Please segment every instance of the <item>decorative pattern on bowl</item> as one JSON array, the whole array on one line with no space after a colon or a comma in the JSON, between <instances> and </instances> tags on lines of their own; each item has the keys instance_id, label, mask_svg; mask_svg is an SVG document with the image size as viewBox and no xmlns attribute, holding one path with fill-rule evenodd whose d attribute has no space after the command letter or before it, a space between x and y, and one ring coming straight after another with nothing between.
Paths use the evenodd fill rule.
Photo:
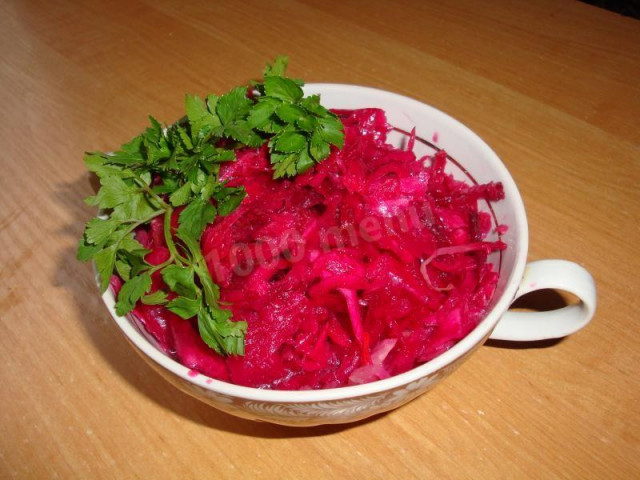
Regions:
<instances>
[{"instance_id":1,"label":"decorative pattern on bowl","mask_svg":"<svg viewBox=\"0 0 640 480\"><path fill-rule=\"evenodd\" d=\"M255 400L249 400L220 393L211 389L202 387L173 374L159 367L156 362L151 362L141 351L135 348L150 365L171 383L184 392L226 413L247 419L291 426L310 426L326 424L337 424L357 421L398 408L428 391L458 368L468 354L460 358L455 362L426 376L395 388L371 394L335 400L308 402L274 402Z\"/></svg>"}]
</instances>

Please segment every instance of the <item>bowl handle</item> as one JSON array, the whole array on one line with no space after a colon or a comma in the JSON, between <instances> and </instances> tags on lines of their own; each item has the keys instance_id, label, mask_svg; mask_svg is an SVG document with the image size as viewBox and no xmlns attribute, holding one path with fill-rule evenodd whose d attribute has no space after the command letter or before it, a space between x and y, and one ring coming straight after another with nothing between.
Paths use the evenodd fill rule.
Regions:
<instances>
[{"instance_id":1,"label":"bowl handle","mask_svg":"<svg viewBox=\"0 0 640 480\"><path fill-rule=\"evenodd\" d=\"M517 341L532 341L557 338L566 336L575 332L586 326L593 316L596 305L596 291L594 279L589 272L579 265L570 261L553 259L532 262L527 265L519 288L515 296L514 300L530 292L543 289L557 289L566 291L575 295L579 298L579 302L556 310L540 312L524 312L508 311L501 318L491 335L490 339Z\"/></svg>"}]
</instances>

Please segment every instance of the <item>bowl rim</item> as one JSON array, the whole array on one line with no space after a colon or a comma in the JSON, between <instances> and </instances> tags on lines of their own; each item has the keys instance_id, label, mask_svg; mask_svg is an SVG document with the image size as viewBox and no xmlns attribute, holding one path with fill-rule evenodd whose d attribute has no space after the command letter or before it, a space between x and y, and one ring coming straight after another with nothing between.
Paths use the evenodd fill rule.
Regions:
<instances>
[{"instance_id":1,"label":"bowl rim","mask_svg":"<svg viewBox=\"0 0 640 480\"><path fill-rule=\"evenodd\" d=\"M429 376L450 365L470 351L488 337L514 298L524 273L528 249L528 226L523 202L514 180L506 167L495 152L472 130L454 118L438 109L415 99L399 94L371 87L347 84L325 83L309 83L304 86L305 94L329 92L348 93L365 92L399 104L429 110L439 123L443 123L469 137L476 147L493 160L495 169L501 173L506 197L512 202L515 215L513 221L518 225L510 225L510 228L517 228L519 232L516 244L509 246L516 249L513 267L506 281L505 289L490 311L473 330L449 349L425 363L398 375L368 383L316 390L270 390L238 385L212 378L199 372L195 376L192 369L171 358L153 345L135 325L136 319L117 315L115 311L115 298L110 287L101 295L106 307L120 329L139 351L161 367L185 381L213 394L246 400L273 403L312 403L350 399L377 394L397 389Z\"/></svg>"}]
</instances>

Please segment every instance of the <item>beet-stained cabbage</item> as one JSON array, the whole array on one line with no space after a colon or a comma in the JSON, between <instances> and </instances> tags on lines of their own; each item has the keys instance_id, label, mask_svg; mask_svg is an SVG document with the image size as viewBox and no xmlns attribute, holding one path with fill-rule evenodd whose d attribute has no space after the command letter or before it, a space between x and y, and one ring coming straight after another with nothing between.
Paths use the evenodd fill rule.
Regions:
<instances>
[{"instance_id":1,"label":"beet-stained cabbage","mask_svg":"<svg viewBox=\"0 0 640 480\"><path fill-rule=\"evenodd\" d=\"M502 184L468 185L445 173L446 154L442 151L429 158L417 159L412 150L413 136L405 151L385 143L389 127L384 112L376 108L337 112L345 125L345 145L314 169L291 180L273 180L266 148L240 150L236 162L223 165L222 177L232 186L244 185L249 195L231 215L217 218L203 233L201 246L214 281L221 287L221 299L229 304L234 318L248 321L244 356L220 357L201 340L195 320L184 320L160 306L137 305L133 313L164 350L184 365L214 378L247 386L274 389L321 389L369 382L402 373L437 356L469 333L483 317L497 284L497 274L487 260L489 252L505 248L504 243L484 240L492 227L490 215L477 209L479 200L496 201L503 198ZM145 260L158 265L168 257L160 221L156 218L149 229L136 232L138 240L151 250ZM152 291L167 288L158 273L153 278Z\"/></svg>"}]
</instances>

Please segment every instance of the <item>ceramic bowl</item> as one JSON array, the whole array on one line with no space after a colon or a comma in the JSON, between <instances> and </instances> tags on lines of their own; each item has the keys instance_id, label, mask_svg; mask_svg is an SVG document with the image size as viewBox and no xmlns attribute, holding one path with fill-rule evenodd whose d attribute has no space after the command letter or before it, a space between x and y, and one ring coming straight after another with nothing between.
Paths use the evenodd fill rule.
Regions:
<instances>
[{"instance_id":1,"label":"ceramic bowl","mask_svg":"<svg viewBox=\"0 0 640 480\"><path fill-rule=\"evenodd\" d=\"M452 373L489 337L511 340L536 340L563 336L581 329L592 317L595 307L595 288L592 277L580 265L560 260L549 260L527 264L528 235L526 214L520 194L506 167L488 145L469 129L441 111L415 100L396 94L366 87L332 84L310 84L305 87L305 94L320 94L325 107L342 109L378 107L386 111L389 122L394 128L388 139L401 147L407 140L407 133L416 128L415 150L419 158L444 148L449 156L448 169L455 177L477 183L502 182L506 197L505 201L480 206L492 215L495 224L506 224L509 229L500 236L508 246L503 252L493 254L490 258L499 272L499 281L487 315L469 334L450 349L430 361L403 374L366 384L321 390L297 391L278 391L244 387L209 378L176 362L158 348L155 342L131 316L122 317L115 314L113 293L109 290L102 297L115 321L131 344L146 361L173 385L219 410L244 418L286 425L303 426L352 422L399 407L426 392ZM556 311L539 313L507 312L515 298L534 289L558 288L575 294L581 302Z\"/></svg>"}]
</instances>

